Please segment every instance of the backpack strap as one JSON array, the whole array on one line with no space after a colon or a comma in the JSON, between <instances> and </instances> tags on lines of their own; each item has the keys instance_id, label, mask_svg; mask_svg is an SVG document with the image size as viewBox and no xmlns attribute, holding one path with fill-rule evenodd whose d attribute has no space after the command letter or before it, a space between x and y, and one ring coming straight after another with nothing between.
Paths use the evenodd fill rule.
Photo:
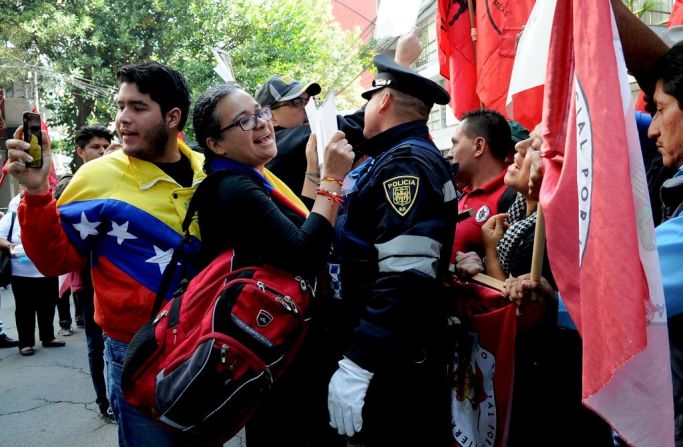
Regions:
<instances>
[{"instance_id":1,"label":"backpack strap","mask_svg":"<svg viewBox=\"0 0 683 447\"><path fill-rule=\"evenodd\" d=\"M197 187L188 205L185 217L182 224L183 238L178 246L174 251L171 260L164 271L160 285L155 298L154 304L152 309L151 318L155 318L171 285L178 264L182 255L184 246L190 244L191 236L189 229L201 203L205 196L224 178L235 173L235 172L228 169L220 169L208 175ZM284 203L288 207L305 217L303 211L299 208L278 190L274 189L271 194L273 198ZM177 316L179 308L179 302L175 314Z\"/></svg>"},{"instance_id":2,"label":"backpack strap","mask_svg":"<svg viewBox=\"0 0 683 447\"><path fill-rule=\"evenodd\" d=\"M497 209L496 211L498 214L507 212L510 207L515 200L517 196L517 191L511 187L507 187L499 199L497 205Z\"/></svg>"},{"instance_id":3,"label":"backpack strap","mask_svg":"<svg viewBox=\"0 0 683 447\"><path fill-rule=\"evenodd\" d=\"M12 243L12 236L13 230L15 223L16 217L16 213L17 212L13 211L10 213L12 214L11 223L9 230L8 236L7 238L8 242Z\"/></svg>"},{"instance_id":4,"label":"backpack strap","mask_svg":"<svg viewBox=\"0 0 683 447\"><path fill-rule=\"evenodd\" d=\"M151 317L153 319L161 307L165 296L170 288L176 269L185 246L190 244L191 236L189 229L192 222L198 210L199 205L202 199L207 193L209 186L212 186L231 172L226 170L218 170L207 176L197 187L189 203L182 225L183 237L179 245L174 251L170 261L164 271L155 299L152 310Z\"/></svg>"}]
</instances>

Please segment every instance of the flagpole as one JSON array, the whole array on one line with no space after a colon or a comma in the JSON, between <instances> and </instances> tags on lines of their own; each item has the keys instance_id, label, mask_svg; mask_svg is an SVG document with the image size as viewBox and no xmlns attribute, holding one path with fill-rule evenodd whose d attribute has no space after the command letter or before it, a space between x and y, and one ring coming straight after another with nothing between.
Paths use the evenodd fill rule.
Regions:
<instances>
[{"instance_id":1,"label":"flagpole","mask_svg":"<svg viewBox=\"0 0 683 447\"><path fill-rule=\"evenodd\" d=\"M545 246L545 228L544 217L540 201L537 206L537 212L532 259L530 279L537 282L540 280L544 256ZM535 300L535 296L532 296L532 300Z\"/></svg>"},{"instance_id":2,"label":"flagpole","mask_svg":"<svg viewBox=\"0 0 683 447\"><path fill-rule=\"evenodd\" d=\"M471 279L476 282L480 283L502 292L505 291L504 282L490 276L480 273L474 275Z\"/></svg>"},{"instance_id":3,"label":"flagpole","mask_svg":"<svg viewBox=\"0 0 683 447\"><path fill-rule=\"evenodd\" d=\"M472 0L468 0L468 13L470 22L471 30L471 37L473 44L474 60L475 72L476 70L476 64L477 56L476 58L477 52L476 50L477 32L473 5ZM484 104L479 97L480 109L484 109Z\"/></svg>"}]
</instances>

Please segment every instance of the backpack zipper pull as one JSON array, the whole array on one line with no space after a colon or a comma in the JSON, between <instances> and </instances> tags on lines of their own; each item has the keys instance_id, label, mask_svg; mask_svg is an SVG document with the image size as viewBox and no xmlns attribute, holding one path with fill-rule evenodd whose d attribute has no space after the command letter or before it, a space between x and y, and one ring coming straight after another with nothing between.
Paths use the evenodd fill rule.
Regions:
<instances>
[{"instance_id":1,"label":"backpack zipper pull","mask_svg":"<svg viewBox=\"0 0 683 447\"><path fill-rule=\"evenodd\" d=\"M152 323L155 325L168 314L168 310L165 309L155 317Z\"/></svg>"},{"instance_id":2,"label":"backpack zipper pull","mask_svg":"<svg viewBox=\"0 0 683 447\"><path fill-rule=\"evenodd\" d=\"M289 296L284 296L284 300L291 305L292 309L292 310L295 314L299 314L299 311L293 299Z\"/></svg>"},{"instance_id":3,"label":"backpack zipper pull","mask_svg":"<svg viewBox=\"0 0 683 447\"><path fill-rule=\"evenodd\" d=\"M296 275L295 280L299 282L300 287L303 292L306 292L307 288L307 284L305 280L300 276L297 276Z\"/></svg>"},{"instance_id":4,"label":"backpack zipper pull","mask_svg":"<svg viewBox=\"0 0 683 447\"><path fill-rule=\"evenodd\" d=\"M221 346L220 359L221 364L227 364L227 356L229 348L228 345L224 344Z\"/></svg>"},{"instance_id":5,"label":"backpack zipper pull","mask_svg":"<svg viewBox=\"0 0 683 447\"><path fill-rule=\"evenodd\" d=\"M267 291L266 290L265 285L263 282L259 281L256 283L258 288L263 292Z\"/></svg>"},{"instance_id":6,"label":"backpack zipper pull","mask_svg":"<svg viewBox=\"0 0 683 447\"><path fill-rule=\"evenodd\" d=\"M284 300L280 297L276 297L275 300L283 306L287 311L292 312L293 312L293 310L290 306L288 302ZM285 298L287 298L286 296Z\"/></svg>"}]
</instances>

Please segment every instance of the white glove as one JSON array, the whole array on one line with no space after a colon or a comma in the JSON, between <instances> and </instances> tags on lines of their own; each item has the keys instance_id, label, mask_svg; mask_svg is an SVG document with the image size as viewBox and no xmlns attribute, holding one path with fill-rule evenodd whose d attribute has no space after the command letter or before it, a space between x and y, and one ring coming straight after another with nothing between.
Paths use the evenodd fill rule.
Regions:
<instances>
[{"instance_id":1,"label":"white glove","mask_svg":"<svg viewBox=\"0 0 683 447\"><path fill-rule=\"evenodd\" d=\"M344 358L338 362L339 367L332 377L328 387L328 409L330 416L330 425L337 430L340 435L352 436L361 430L363 425L362 412L365 398L370 381L374 374L362 368L348 358Z\"/></svg>"}]
</instances>

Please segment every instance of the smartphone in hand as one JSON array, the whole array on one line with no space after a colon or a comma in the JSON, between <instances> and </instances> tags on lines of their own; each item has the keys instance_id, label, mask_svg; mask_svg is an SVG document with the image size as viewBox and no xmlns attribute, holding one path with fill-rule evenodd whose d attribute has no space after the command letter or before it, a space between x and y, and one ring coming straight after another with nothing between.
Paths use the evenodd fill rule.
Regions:
<instances>
[{"instance_id":1,"label":"smartphone in hand","mask_svg":"<svg viewBox=\"0 0 683 447\"><path fill-rule=\"evenodd\" d=\"M23 117L23 139L30 144L29 153L33 158L32 162L25 164L30 168L42 168L42 146L41 123L40 114L29 112L24 112Z\"/></svg>"}]
</instances>

